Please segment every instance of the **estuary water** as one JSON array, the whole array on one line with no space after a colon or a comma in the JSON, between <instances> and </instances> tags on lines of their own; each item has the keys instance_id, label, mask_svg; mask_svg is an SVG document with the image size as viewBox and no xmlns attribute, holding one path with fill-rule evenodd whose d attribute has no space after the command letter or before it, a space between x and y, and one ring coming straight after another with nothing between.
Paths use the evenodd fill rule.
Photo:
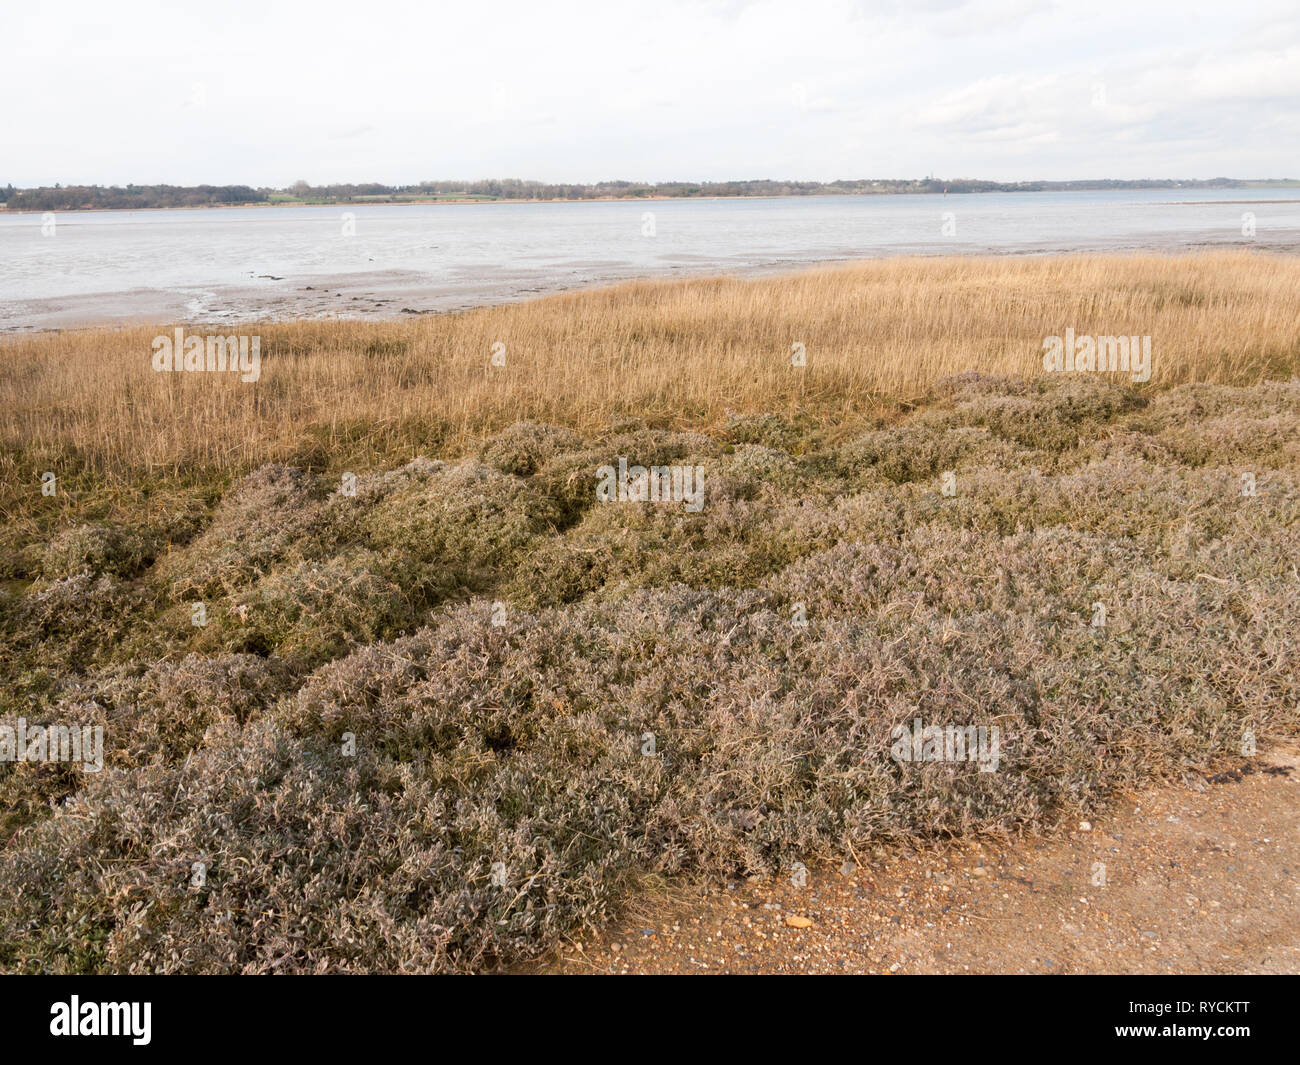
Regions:
<instances>
[{"instance_id":1,"label":"estuary water","mask_svg":"<svg viewBox=\"0 0 1300 1065\"><path fill-rule=\"evenodd\" d=\"M127 322L213 323L261 319L394 317L463 308L626 279L778 271L818 263L908 254L1037 254L1078 251L1161 251L1250 246L1294 253L1300 248L1300 189L1165 190L804 197L758 199L221 208L0 215L0 332Z\"/></svg>"}]
</instances>

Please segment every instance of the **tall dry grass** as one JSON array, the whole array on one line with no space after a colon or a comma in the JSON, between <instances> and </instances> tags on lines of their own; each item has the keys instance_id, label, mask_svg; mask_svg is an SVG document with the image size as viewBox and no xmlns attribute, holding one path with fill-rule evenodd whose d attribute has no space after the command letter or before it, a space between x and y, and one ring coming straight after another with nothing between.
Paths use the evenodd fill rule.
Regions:
<instances>
[{"instance_id":1,"label":"tall dry grass","mask_svg":"<svg viewBox=\"0 0 1300 1065\"><path fill-rule=\"evenodd\" d=\"M116 476L228 472L276 459L308 463L386 458L411 449L454 451L471 437L527 417L589 430L628 415L673 428L716 424L728 410L800 414L831 424L885 403L917 397L941 375L967 370L1028 375L1041 374L1042 340L1071 326L1079 334L1152 335L1154 385L1198 381L1239 384L1295 375L1300 366L1300 260L1247 253L1169 257L941 258L877 261L774 278L639 282L512 305L390 323L298 322L240 328L262 337L261 381L245 385L229 374L156 374L150 367L151 338L173 324L16 337L0 345L0 434L8 475L24 477L46 462L70 463L88 473ZM790 365L795 342L806 346L807 367ZM505 367L489 364L495 342L506 344Z\"/></svg>"}]
</instances>

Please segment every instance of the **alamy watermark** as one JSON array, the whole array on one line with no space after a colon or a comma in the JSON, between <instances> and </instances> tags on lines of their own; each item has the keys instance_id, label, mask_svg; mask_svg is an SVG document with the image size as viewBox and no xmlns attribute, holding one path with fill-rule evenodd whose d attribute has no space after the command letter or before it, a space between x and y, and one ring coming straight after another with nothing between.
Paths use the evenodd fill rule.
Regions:
<instances>
[{"instance_id":1,"label":"alamy watermark","mask_svg":"<svg viewBox=\"0 0 1300 1065\"><path fill-rule=\"evenodd\" d=\"M599 482L596 488L596 499L601 502L663 502L682 503L686 512L697 513L702 509L704 502L703 489L704 467L685 465L661 466L629 466L627 457L619 457L617 470L613 465L603 465L596 470Z\"/></svg>"},{"instance_id":2,"label":"alamy watermark","mask_svg":"<svg viewBox=\"0 0 1300 1065\"><path fill-rule=\"evenodd\" d=\"M153 353L152 366L156 372L239 372L241 381L248 383L256 382L260 376L260 336L215 335L186 337L182 326L174 329L174 337L156 336L152 342Z\"/></svg>"},{"instance_id":3,"label":"alamy watermark","mask_svg":"<svg viewBox=\"0 0 1300 1065\"><path fill-rule=\"evenodd\" d=\"M151 1003L81 1001L78 995L71 995L68 1002L58 1001L51 1005L49 1031L52 1036L92 1036L131 1037L133 1045L142 1046L151 1043Z\"/></svg>"},{"instance_id":4,"label":"alamy watermark","mask_svg":"<svg viewBox=\"0 0 1300 1065\"><path fill-rule=\"evenodd\" d=\"M80 763L84 772L100 772L103 768L103 726L29 725L24 717L18 717L16 726L0 723L0 762Z\"/></svg>"},{"instance_id":5,"label":"alamy watermark","mask_svg":"<svg viewBox=\"0 0 1300 1065\"><path fill-rule=\"evenodd\" d=\"M1043 367L1045 371L1084 372L1129 372L1136 383L1150 380L1152 360L1152 338L1148 336L1075 336L1073 328L1066 328L1064 338L1055 335L1046 337L1043 342Z\"/></svg>"},{"instance_id":6,"label":"alamy watermark","mask_svg":"<svg viewBox=\"0 0 1300 1065\"><path fill-rule=\"evenodd\" d=\"M1000 759L1000 726L984 726L924 725L920 717L914 719L910 728L904 724L895 725L891 731L891 755L897 762L948 762L977 761L981 772L996 772Z\"/></svg>"}]
</instances>

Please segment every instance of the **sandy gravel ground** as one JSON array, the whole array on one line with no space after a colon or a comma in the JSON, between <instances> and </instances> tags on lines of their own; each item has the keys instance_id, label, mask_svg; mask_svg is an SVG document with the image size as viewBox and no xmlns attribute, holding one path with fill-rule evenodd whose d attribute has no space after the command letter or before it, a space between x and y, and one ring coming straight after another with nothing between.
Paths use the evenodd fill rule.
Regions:
<instances>
[{"instance_id":1,"label":"sandy gravel ground","mask_svg":"<svg viewBox=\"0 0 1300 1065\"><path fill-rule=\"evenodd\" d=\"M1073 824L1051 837L1032 837L1006 845L957 844L910 853L881 851L839 868L809 868L803 888L784 878L735 882L690 894L653 894L639 902L600 942L571 943L545 972L585 973L1300 973L1300 749L1272 749L1191 786L1165 787L1125 799L1093 822Z\"/></svg>"}]
</instances>

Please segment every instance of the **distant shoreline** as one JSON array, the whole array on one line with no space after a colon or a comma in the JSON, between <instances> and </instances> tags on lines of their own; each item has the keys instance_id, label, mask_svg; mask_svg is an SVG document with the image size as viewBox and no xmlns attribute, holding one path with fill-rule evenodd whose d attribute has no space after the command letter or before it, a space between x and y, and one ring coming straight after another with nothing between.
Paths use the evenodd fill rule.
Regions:
<instances>
[{"instance_id":1,"label":"distant shoreline","mask_svg":"<svg viewBox=\"0 0 1300 1065\"><path fill-rule=\"evenodd\" d=\"M790 194L730 195L681 197L677 196L611 197L530 199L514 198L430 198L426 199L410 198L323 201L261 201L245 203L208 203L187 205L131 206L125 207L62 207L59 211L92 213L96 212L167 211L223 209L395 206L454 206L518 204L583 204L613 202L639 202L747 200L790 198L797 199L822 198ZM38 215L46 213L39 209L8 209L0 202L0 214L23 215ZM843 193L838 195L873 195L865 194ZM891 192L874 195L896 195Z\"/></svg>"},{"instance_id":2,"label":"distant shoreline","mask_svg":"<svg viewBox=\"0 0 1300 1065\"><path fill-rule=\"evenodd\" d=\"M136 187L102 186L72 186L61 188L10 189L8 201L0 202L0 212L11 214L41 214L53 211L74 212L273 207L328 207L464 205L513 203L528 204L566 203L702 201L837 197L932 196L962 196L986 193L1029 193L1123 191L1179 191L1261 189L1300 189L1300 178L1187 180L1161 179L1070 181L989 182L972 179L901 181L868 180L840 183L758 181L748 182L679 183L639 186L624 194L605 190L625 183L604 183L596 185L538 185L539 189L569 188L581 194L538 196L466 193L461 195L394 191L390 194L322 195L295 197L282 190L241 186L146 186L136 190L153 200L139 203L58 203L59 194L121 196L130 194ZM207 189L235 192L247 197L184 203L160 202L178 196L203 194ZM37 197L45 201L31 206L21 205L23 198ZM529 188L532 183L521 183L510 188ZM320 188L353 188L365 186L324 186ZM9 206L12 199L20 200L20 207ZM749 191L721 191L741 187ZM751 188L772 185L772 190ZM500 186L501 182L481 183Z\"/></svg>"}]
</instances>

